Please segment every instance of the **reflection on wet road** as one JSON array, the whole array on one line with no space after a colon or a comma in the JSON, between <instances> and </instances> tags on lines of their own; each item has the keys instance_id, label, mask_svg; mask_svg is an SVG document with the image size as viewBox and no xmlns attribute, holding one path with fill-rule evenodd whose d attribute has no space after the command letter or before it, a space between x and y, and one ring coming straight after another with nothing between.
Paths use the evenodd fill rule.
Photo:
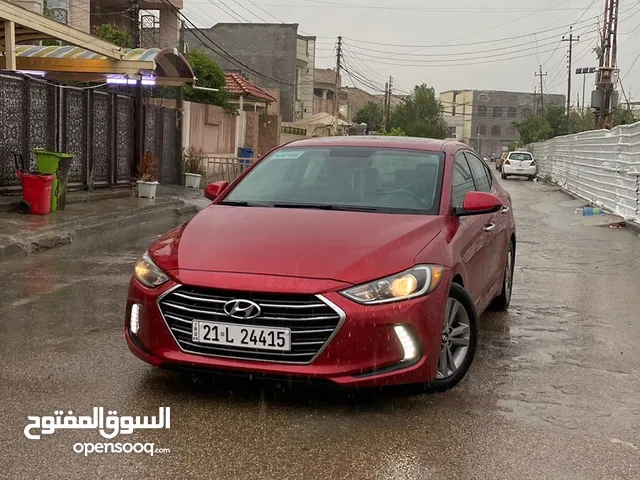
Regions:
<instances>
[{"instance_id":1,"label":"reflection on wet road","mask_svg":"<svg viewBox=\"0 0 640 480\"><path fill-rule=\"evenodd\" d=\"M559 478L640 478L640 239L630 231L581 225L572 208L578 203L546 186L522 181L508 181L518 225L518 245L513 303L509 313L483 315L478 354L467 379L451 392L438 395L414 395L396 391L373 396L285 386L259 386L187 377L154 369L130 356L122 337L124 303L132 264L149 242L169 225L156 224L132 230L126 238L108 237L1 264L0 338L0 479L62 478L159 478L272 479L316 478L369 479L485 478L490 479ZM88 412L96 405L128 415L152 415L162 406L171 406L171 430L140 430L124 441L151 442L172 452L149 457L142 454L95 454L85 457L72 451L74 442L105 442L95 431L62 431L39 440L27 440L22 433L29 415L49 415L58 409Z\"/></svg>"}]
</instances>

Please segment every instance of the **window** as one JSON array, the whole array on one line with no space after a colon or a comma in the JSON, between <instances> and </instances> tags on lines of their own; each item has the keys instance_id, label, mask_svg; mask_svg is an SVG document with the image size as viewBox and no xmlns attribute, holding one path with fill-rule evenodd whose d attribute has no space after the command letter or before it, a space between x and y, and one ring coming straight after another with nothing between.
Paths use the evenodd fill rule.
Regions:
<instances>
[{"instance_id":1,"label":"window","mask_svg":"<svg viewBox=\"0 0 640 480\"><path fill-rule=\"evenodd\" d=\"M475 190L482 192L490 192L492 187L491 175L483 161L479 158L470 152L465 152L473 177L475 184Z\"/></svg>"},{"instance_id":2,"label":"window","mask_svg":"<svg viewBox=\"0 0 640 480\"><path fill-rule=\"evenodd\" d=\"M510 118L516 118L517 116L517 109L514 107L509 107L507 111L507 117Z\"/></svg>"},{"instance_id":3,"label":"window","mask_svg":"<svg viewBox=\"0 0 640 480\"><path fill-rule=\"evenodd\" d=\"M502 107L494 107L493 110L493 117L502 117Z\"/></svg>"},{"instance_id":4,"label":"window","mask_svg":"<svg viewBox=\"0 0 640 480\"><path fill-rule=\"evenodd\" d=\"M491 130L491 135L496 136L502 135L501 134L501 127L498 125L494 125Z\"/></svg>"},{"instance_id":5,"label":"window","mask_svg":"<svg viewBox=\"0 0 640 480\"><path fill-rule=\"evenodd\" d=\"M511 152L509 155L509 159L511 159L521 161L529 161L533 160L532 156L530 153L524 152Z\"/></svg>"},{"instance_id":6,"label":"window","mask_svg":"<svg viewBox=\"0 0 640 480\"><path fill-rule=\"evenodd\" d=\"M452 126L448 127L449 132L448 137L449 138L457 138L457 129L455 126Z\"/></svg>"},{"instance_id":7,"label":"window","mask_svg":"<svg viewBox=\"0 0 640 480\"><path fill-rule=\"evenodd\" d=\"M487 115L487 107L485 106L478 106L478 116L482 117L486 117Z\"/></svg>"},{"instance_id":8,"label":"window","mask_svg":"<svg viewBox=\"0 0 640 480\"><path fill-rule=\"evenodd\" d=\"M489 100L489 95L485 93L482 93L478 95L478 101L483 102L488 102Z\"/></svg>"},{"instance_id":9,"label":"window","mask_svg":"<svg viewBox=\"0 0 640 480\"><path fill-rule=\"evenodd\" d=\"M478 125L478 135L486 135L486 131L487 131L486 125L482 124Z\"/></svg>"},{"instance_id":10,"label":"window","mask_svg":"<svg viewBox=\"0 0 640 480\"><path fill-rule=\"evenodd\" d=\"M321 208L326 205L338 209L356 211L360 209L376 212L434 215L438 213L442 179L443 153L378 147L288 147L279 149L263 159L233 190L226 199L231 202L245 202L267 207L291 204Z\"/></svg>"},{"instance_id":11,"label":"window","mask_svg":"<svg viewBox=\"0 0 640 480\"><path fill-rule=\"evenodd\" d=\"M469 192L474 190L475 186L469 166L462 151L457 153L454 164L452 187L452 203L453 207L462 207L465 195Z\"/></svg>"},{"instance_id":12,"label":"window","mask_svg":"<svg viewBox=\"0 0 640 480\"><path fill-rule=\"evenodd\" d=\"M522 117L525 118L532 114L532 110L529 108L523 108L521 114L522 112Z\"/></svg>"}]
</instances>

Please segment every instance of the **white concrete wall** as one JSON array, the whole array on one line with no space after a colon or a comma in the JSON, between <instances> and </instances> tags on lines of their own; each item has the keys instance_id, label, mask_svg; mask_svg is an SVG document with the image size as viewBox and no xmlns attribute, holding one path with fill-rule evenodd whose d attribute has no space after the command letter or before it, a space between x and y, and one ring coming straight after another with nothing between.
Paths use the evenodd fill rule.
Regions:
<instances>
[{"instance_id":1,"label":"white concrete wall","mask_svg":"<svg viewBox=\"0 0 640 480\"><path fill-rule=\"evenodd\" d=\"M596 205L604 208L626 218L640 222L640 122L630 125L616 127L610 131L604 130L592 131L555 138L548 141L526 146L533 154L539 166L540 176L550 176L552 181L568 191Z\"/></svg>"}]
</instances>

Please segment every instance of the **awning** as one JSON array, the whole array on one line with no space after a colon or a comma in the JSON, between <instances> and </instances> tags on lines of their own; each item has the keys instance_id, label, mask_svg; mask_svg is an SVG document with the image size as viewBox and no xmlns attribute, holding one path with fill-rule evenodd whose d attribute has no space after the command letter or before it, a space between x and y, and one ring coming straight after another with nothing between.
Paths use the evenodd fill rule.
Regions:
<instances>
[{"instance_id":1,"label":"awning","mask_svg":"<svg viewBox=\"0 0 640 480\"><path fill-rule=\"evenodd\" d=\"M100 81L122 79L125 84L128 78L132 81L141 76L150 82L165 85L177 85L194 82L194 73L187 60L175 48L125 49L121 60L115 60L83 48L72 46L47 46L17 45L16 50L16 62L18 70L26 70L39 72L48 78L61 81ZM2 68L1 60L0 56L0 68Z\"/></svg>"}]
</instances>

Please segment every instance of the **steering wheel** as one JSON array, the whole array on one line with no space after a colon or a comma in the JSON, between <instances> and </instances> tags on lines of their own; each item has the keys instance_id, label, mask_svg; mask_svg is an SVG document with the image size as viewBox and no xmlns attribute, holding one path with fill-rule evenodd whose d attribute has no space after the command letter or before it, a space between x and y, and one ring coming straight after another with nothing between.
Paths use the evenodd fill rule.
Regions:
<instances>
[{"instance_id":1,"label":"steering wheel","mask_svg":"<svg viewBox=\"0 0 640 480\"><path fill-rule=\"evenodd\" d=\"M402 195L409 196L419 205L424 205L424 200L412 191L408 189L400 188L402 189L397 189L385 192L382 192L381 196Z\"/></svg>"}]
</instances>

